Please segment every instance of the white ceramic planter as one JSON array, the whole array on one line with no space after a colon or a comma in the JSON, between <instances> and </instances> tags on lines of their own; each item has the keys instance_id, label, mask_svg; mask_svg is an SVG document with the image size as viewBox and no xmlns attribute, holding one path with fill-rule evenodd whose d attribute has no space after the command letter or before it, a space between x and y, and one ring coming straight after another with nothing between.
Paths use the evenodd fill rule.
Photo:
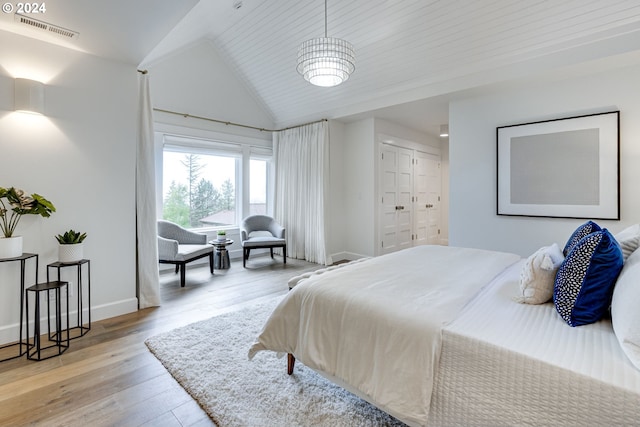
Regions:
<instances>
[{"instance_id":1,"label":"white ceramic planter","mask_svg":"<svg viewBox=\"0 0 640 427\"><path fill-rule=\"evenodd\" d=\"M83 259L83 242L78 244L59 244L59 254L58 261L64 263L71 263L79 261Z\"/></svg>"},{"instance_id":2,"label":"white ceramic planter","mask_svg":"<svg viewBox=\"0 0 640 427\"><path fill-rule=\"evenodd\" d=\"M4 237L0 238L0 258L14 258L22 255L23 247L23 236L13 236L15 237L6 238Z\"/></svg>"}]
</instances>

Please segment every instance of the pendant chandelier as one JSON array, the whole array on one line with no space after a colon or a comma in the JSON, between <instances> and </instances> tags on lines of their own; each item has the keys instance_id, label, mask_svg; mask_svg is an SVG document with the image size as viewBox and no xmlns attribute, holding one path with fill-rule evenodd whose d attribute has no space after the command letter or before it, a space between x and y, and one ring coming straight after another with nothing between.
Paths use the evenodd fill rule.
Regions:
<instances>
[{"instance_id":1,"label":"pendant chandelier","mask_svg":"<svg viewBox=\"0 0 640 427\"><path fill-rule=\"evenodd\" d=\"M297 71L308 81L312 84L317 86L328 87L336 86L347 80L351 74L355 69L355 56L353 46L348 42L344 40L327 36L327 1L325 0L325 37L311 39L303 42L298 51L297 66Z\"/></svg>"}]
</instances>

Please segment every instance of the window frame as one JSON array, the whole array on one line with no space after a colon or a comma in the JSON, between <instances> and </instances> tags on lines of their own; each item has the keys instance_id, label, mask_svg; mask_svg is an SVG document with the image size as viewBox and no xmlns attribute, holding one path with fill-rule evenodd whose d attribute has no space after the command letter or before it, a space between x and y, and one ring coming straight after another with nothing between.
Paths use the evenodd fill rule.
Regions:
<instances>
[{"instance_id":1,"label":"window frame","mask_svg":"<svg viewBox=\"0 0 640 427\"><path fill-rule=\"evenodd\" d=\"M165 146L189 153L232 157L236 159L235 177L236 217L234 225L215 227L202 227L189 229L195 231L209 234L219 230L233 231L238 230L241 220L249 214L250 159L267 160L267 187L267 215L272 215L274 202L272 189L273 175L273 153L271 140L254 138L242 135L229 134L165 125L156 123L155 127L156 203L156 215L158 219L162 219L163 207L163 158Z\"/></svg>"}]
</instances>

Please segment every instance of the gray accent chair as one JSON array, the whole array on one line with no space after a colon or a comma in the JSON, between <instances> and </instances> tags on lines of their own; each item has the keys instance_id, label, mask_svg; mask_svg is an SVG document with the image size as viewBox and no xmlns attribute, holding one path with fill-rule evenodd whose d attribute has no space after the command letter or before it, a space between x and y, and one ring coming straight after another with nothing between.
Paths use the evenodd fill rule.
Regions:
<instances>
[{"instance_id":1,"label":"gray accent chair","mask_svg":"<svg viewBox=\"0 0 640 427\"><path fill-rule=\"evenodd\" d=\"M186 264L192 261L209 256L209 261L211 274L214 274L214 247L207 243L207 236L203 234L192 232L172 222L164 220L157 220L159 262L162 264L174 264L176 273L180 272L180 279L181 287L185 287L185 276Z\"/></svg>"},{"instance_id":2,"label":"gray accent chair","mask_svg":"<svg viewBox=\"0 0 640 427\"><path fill-rule=\"evenodd\" d=\"M271 258L273 258L273 248L283 248L283 254L284 264L286 264L287 255L285 235L285 229L271 217L263 215L254 215L246 218L242 221L241 228L241 245L243 249L243 267L246 267L246 262L249 257L251 249L266 248L270 249Z\"/></svg>"}]
</instances>

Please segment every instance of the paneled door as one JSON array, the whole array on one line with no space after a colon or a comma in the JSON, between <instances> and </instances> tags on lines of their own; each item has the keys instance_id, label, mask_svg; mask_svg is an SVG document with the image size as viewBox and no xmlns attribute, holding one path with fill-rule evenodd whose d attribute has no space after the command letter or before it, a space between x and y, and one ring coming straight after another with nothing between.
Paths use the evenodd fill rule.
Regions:
<instances>
[{"instance_id":1,"label":"paneled door","mask_svg":"<svg viewBox=\"0 0 640 427\"><path fill-rule=\"evenodd\" d=\"M436 155L418 151L416 151L414 157L414 240L414 245L429 244L438 244L440 232L440 216L441 166L440 157Z\"/></svg>"},{"instance_id":2,"label":"paneled door","mask_svg":"<svg viewBox=\"0 0 640 427\"><path fill-rule=\"evenodd\" d=\"M413 150L402 148L398 148L398 171L399 179L397 192L399 205L397 220L397 237L396 242L398 250L407 248L412 246L413 230L413 205L412 201L413 189Z\"/></svg>"},{"instance_id":3,"label":"paneled door","mask_svg":"<svg viewBox=\"0 0 640 427\"><path fill-rule=\"evenodd\" d=\"M415 153L414 168L414 245L427 244L428 229L429 225L428 194L428 189L427 176L429 172L427 158L428 154L419 151Z\"/></svg>"},{"instance_id":4,"label":"paneled door","mask_svg":"<svg viewBox=\"0 0 640 427\"><path fill-rule=\"evenodd\" d=\"M441 210L441 161L440 157L432 154L426 154L424 161L426 164L426 190L427 232L426 244L440 244Z\"/></svg>"},{"instance_id":5,"label":"paneled door","mask_svg":"<svg viewBox=\"0 0 640 427\"><path fill-rule=\"evenodd\" d=\"M413 150L407 149L386 144L381 144L380 155L379 188L380 206L379 210L381 242L380 254L388 253L412 246L413 215L412 210L413 174Z\"/></svg>"}]
</instances>

